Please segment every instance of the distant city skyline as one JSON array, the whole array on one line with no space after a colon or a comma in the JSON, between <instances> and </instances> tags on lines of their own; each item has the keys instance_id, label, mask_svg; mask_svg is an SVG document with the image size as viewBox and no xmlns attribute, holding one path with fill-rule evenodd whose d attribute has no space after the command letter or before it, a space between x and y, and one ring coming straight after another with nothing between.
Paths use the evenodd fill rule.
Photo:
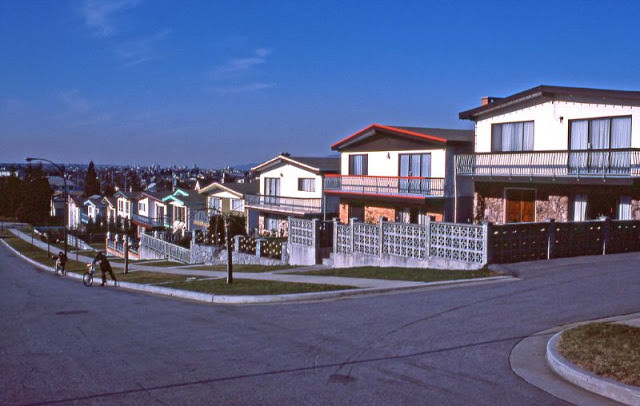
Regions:
<instances>
[{"instance_id":1,"label":"distant city skyline","mask_svg":"<svg viewBox=\"0 0 640 406\"><path fill-rule=\"evenodd\" d=\"M330 156L330 144L373 123L407 126L472 129L473 123L457 119L459 112L479 106L481 96L506 96L541 84L640 91L637 17L640 3L629 1L503 2L335 2L189 2L138 0L64 0L52 2L1 1L0 48L4 63L0 65L0 162L22 162L26 156L40 156L62 163L95 163L99 165L149 165L215 168L262 162L284 151L301 156Z\"/></svg>"}]
</instances>

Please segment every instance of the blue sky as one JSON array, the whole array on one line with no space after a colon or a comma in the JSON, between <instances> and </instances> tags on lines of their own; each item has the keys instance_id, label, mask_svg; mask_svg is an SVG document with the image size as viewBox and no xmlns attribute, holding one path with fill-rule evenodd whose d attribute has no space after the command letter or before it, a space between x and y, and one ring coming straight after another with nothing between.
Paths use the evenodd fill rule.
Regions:
<instances>
[{"instance_id":1,"label":"blue sky","mask_svg":"<svg viewBox=\"0 0 640 406\"><path fill-rule=\"evenodd\" d=\"M457 113L478 106L481 96L506 96L541 84L631 90L640 90L639 1L465 1L311 2L255 1L81 0L67 1L5 0L0 2L0 162L21 161L27 155L43 156L59 162L180 165L213 167L263 161L283 151L298 155L328 156L332 143L372 123L447 128L472 128L471 123L458 120Z\"/></svg>"}]
</instances>

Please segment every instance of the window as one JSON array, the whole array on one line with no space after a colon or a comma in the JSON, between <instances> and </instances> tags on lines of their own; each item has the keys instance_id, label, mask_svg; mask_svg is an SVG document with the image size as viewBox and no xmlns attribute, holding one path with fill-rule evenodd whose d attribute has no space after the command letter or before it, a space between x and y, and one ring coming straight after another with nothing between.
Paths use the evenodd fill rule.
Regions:
<instances>
[{"instance_id":1,"label":"window","mask_svg":"<svg viewBox=\"0 0 640 406\"><path fill-rule=\"evenodd\" d=\"M209 197L209 208L214 210L215 211L220 211L221 209L221 199L216 197Z\"/></svg>"},{"instance_id":2,"label":"window","mask_svg":"<svg viewBox=\"0 0 640 406\"><path fill-rule=\"evenodd\" d=\"M264 178L264 194L268 197L265 197L264 202L265 204L278 205L280 200L276 197L280 195L280 178Z\"/></svg>"},{"instance_id":3,"label":"window","mask_svg":"<svg viewBox=\"0 0 640 406\"><path fill-rule=\"evenodd\" d=\"M139 213L142 212L146 212L146 204L143 202L139 202L138 205L138 209Z\"/></svg>"},{"instance_id":4,"label":"window","mask_svg":"<svg viewBox=\"0 0 640 406\"><path fill-rule=\"evenodd\" d=\"M243 212L244 210L244 204L242 199L231 199L231 210L234 211L238 211Z\"/></svg>"},{"instance_id":5,"label":"window","mask_svg":"<svg viewBox=\"0 0 640 406\"><path fill-rule=\"evenodd\" d=\"M617 220L632 220L631 213L631 196L620 196L618 204L618 211Z\"/></svg>"},{"instance_id":6,"label":"window","mask_svg":"<svg viewBox=\"0 0 640 406\"><path fill-rule=\"evenodd\" d=\"M364 154L359 154L355 155L349 155L349 175L368 175L368 155Z\"/></svg>"},{"instance_id":7,"label":"window","mask_svg":"<svg viewBox=\"0 0 640 406\"><path fill-rule=\"evenodd\" d=\"M599 173L606 172L616 174L628 174L630 170L630 151L609 151L607 150L630 148L631 144L631 117L622 117L570 120L569 149L575 151L585 151L583 152L572 152L569 157L569 168L572 173Z\"/></svg>"},{"instance_id":8,"label":"window","mask_svg":"<svg viewBox=\"0 0 640 406\"><path fill-rule=\"evenodd\" d=\"M125 211L126 213L130 213L130 203L131 202L127 201L125 203Z\"/></svg>"},{"instance_id":9,"label":"window","mask_svg":"<svg viewBox=\"0 0 640 406\"><path fill-rule=\"evenodd\" d=\"M118 211L122 212L123 210L123 202L122 200L118 200Z\"/></svg>"},{"instance_id":10,"label":"window","mask_svg":"<svg viewBox=\"0 0 640 406\"><path fill-rule=\"evenodd\" d=\"M430 178L431 160L431 153L424 153L422 154L400 154L399 159L399 171L400 177L419 178ZM398 184L400 192L409 193L428 193L431 185L431 179L400 179Z\"/></svg>"},{"instance_id":11,"label":"window","mask_svg":"<svg viewBox=\"0 0 640 406\"><path fill-rule=\"evenodd\" d=\"M631 142L631 117L625 117L601 118L596 119L570 120L570 150L604 149L630 148Z\"/></svg>"},{"instance_id":12,"label":"window","mask_svg":"<svg viewBox=\"0 0 640 406\"><path fill-rule=\"evenodd\" d=\"M298 191L313 192L315 192L315 179L313 178L298 178Z\"/></svg>"},{"instance_id":13,"label":"window","mask_svg":"<svg viewBox=\"0 0 640 406\"><path fill-rule=\"evenodd\" d=\"M532 151L534 144L534 121L528 121L526 122L500 123L492 125L492 152L509 151Z\"/></svg>"}]
</instances>

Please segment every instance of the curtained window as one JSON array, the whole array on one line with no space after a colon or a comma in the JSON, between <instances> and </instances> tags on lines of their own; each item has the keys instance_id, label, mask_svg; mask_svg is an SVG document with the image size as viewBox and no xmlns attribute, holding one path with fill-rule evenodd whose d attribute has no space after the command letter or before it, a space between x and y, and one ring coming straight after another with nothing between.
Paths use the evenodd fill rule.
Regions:
<instances>
[{"instance_id":1,"label":"curtained window","mask_svg":"<svg viewBox=\"0 0 640 406\"><path fill-rule=\"evenodd\" d=\"M528 121L526 122L502 123L492 125L492 152L511 151L532 151L534 146L534 121Z\"/></svg>"},{"instance_id":2,"label":"curtained window","mask_svg":"<svg viewBox=\"0 0 640 406\"><path fill-rule=\"evenodd\" d=\"M313 178L298 178L298 191L315 192L315 179Z\"/></svg>"},{"instance_id":3,"label":"curtained window","mask_svg":"<svg viewBox=\"0 0 640 406\"><path fill-rule=\"evenodd\" d=\"M569 168L575 172L600 172L604 171L617 174L624 174L630 171L630 151L610 151L610 150L631 148L631 117L622 117L603 118L574 120L570 121L569 150L583 150L589 152L574 152L570 154Z\"/></svg>"},{"instance_id":4,"label":"curtained window","mask_svg":"<svg viewBox=\"0 0 640 406\"><path fill-rule=\"evenodd\" d=\"M587 199L587 194L579 194L575 196L574 203L574 212L573 221L585 221L586 217Z\"/></svg>"},{"instance_id":5,"label":"curtained window","mask_svg":"<svg viewBox=\"0 0 640 406\"><path fill-rule=\"evenodd\" d=\"M618 207L617 219L622 220L631 220L631 196L620 196Z\"/></svg>"},{"instance_id":6,"label":"curtained window","mask_svg":"<svg viewBox=\"0 0 640 406\"><path fill-rule=\"evenodd\" d=\"M368 175L368 155L364 154L359 154L355 155L349 155L349 175Z\"/></svg>"}]
</instances>

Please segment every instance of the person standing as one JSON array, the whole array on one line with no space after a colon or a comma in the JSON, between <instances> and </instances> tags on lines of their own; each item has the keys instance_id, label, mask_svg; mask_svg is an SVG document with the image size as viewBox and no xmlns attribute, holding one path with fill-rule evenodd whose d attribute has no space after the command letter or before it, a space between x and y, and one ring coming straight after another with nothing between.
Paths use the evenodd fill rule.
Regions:
<instances>
[{"instance_id":1,"label":"person standing","mask_svg":"<svg viewBox=\"0 0 640 406\"><path fill-rule=\"evenodd\" d=\"M106 280L106 273L108 272L115 285L117 281L113 273L112 268L107 258L101 250L95 257L93 261L93 264L99 263L100 268L102 276L102 284L99 286L105 286Z\"/></svg>"}]
</instances>

